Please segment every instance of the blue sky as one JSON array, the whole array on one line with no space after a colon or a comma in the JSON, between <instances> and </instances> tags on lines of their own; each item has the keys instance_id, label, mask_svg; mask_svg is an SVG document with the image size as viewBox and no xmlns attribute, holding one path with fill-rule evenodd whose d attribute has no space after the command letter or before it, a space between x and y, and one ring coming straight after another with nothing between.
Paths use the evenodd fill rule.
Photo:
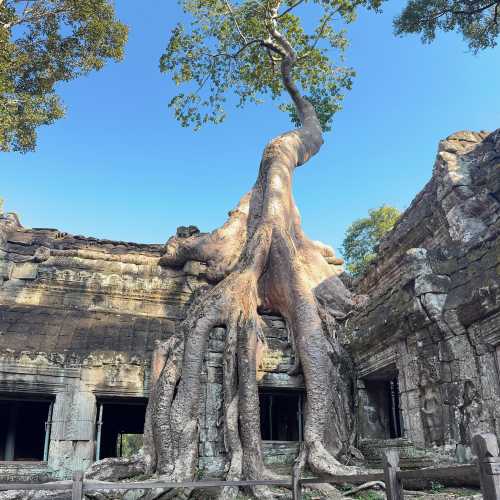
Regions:
<instances>
[{"instance_id":1,"label":"blue sky","mask_svg":"<svg viewBox=\"0 0 500 500\"><path fill-rule=\"evenodd\" d=\"M161 2L117 0L118 16L131 27L124 63L108 65L103 71L59 87L68 110L66 118L40 131L37 152L24 155L4 153L0 158L0 195L6 199L5 209L18 212L25 227L54 227L75 234L138 242L163 242L181 225L193 224L208 232L224 222L227 212L251 186L255 178L262 150L267 140L289 128L288 118L271 104L230 111L227 122L195 132L180 127L166 105L176 89L166 76L159 73L158 62L171 28L180 16L178 5L171 0ZM442 34L433 45L422 45L417 37L394 38L391 21L403 2L388 2L382 15L362 12L357 22L349 28L351 41L346 60L357 72L353 90L349 93L320 154L296 172L295 195L308 235L339 248L347 225L385 202L404 210L430 177L438 141L457 130L493 130L500 126L500 48L472 55L458 35Z\"/></svg>"}]
</instances>

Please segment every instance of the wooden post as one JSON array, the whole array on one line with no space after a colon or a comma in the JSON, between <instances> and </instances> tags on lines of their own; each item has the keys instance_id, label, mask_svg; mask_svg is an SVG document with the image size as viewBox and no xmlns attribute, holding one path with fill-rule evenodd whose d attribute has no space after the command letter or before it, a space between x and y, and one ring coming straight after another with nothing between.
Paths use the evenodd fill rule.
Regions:
<instances>
[{"instance_id":1,"label":"wooden post","mask_svg":"<svg viewBox=\"0 0 500 500\"><path fill-rule=\"evenodd\" d=\"M300 474L300 470L297 469L299 468L294 467L292 473L292 500L301 500L302 495L301 494Z\"/></svg>"},{"instance_id":2,"label":"wooden post","mask_svg":"<svg viewBox=\"0 0 500 500\"><path fill-rule=\"evenodd\" d=\"M295 460L293 467L292 474L292 500L302 500L302 491L301 478L302 472L305 466L306 455L306 451L304 443L300 441L298 455Z\"/></svg>"},{"instance_id":3,"label":"wooden post","mask_svg":"<svg viewBox=\"0 0 500 500\"><path fill-rule=\"evenodd\" d=\"M401 481L398 476L399 468L399 455L397 450L390 449L384 451L384 480L386 488L386 496L387 500L403 500L403 490Z\"/></svg>"},{"instance_id":4,"label":"wooden post","mask_svg":"<svg viewBox=\"0 0 500 500\"><path fill-rule=\"evenodd\" d=\"M83 478L84 476L83 471L76 471L73 473L72 496L72 500L83 500Z\"/></svg>"},{"instance_id":5,"label":"wooden post","mask_svg":"<svg viewBox=\"0 0 500 500\"><path fill-rule=\"evenodd\" d=\"M496 500L500 499L500 465L499 448L496 436L491 433L484 433L473 436L473 444L474 450L478 457L478 463L480 475L481 488L484 500Z\"/></svg>"}]
</instances>

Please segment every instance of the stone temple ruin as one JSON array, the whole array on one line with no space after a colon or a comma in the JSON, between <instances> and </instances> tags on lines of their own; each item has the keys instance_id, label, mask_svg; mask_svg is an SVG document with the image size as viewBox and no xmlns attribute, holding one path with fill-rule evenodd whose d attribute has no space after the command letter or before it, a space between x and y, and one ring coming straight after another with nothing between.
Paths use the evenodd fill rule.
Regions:
<instances>
[{"instance_id":1,"label":"stone temple ruin","mask_svg":"<svg viewBox=\"0 0 500 500\"><path fill-rule=\"evenodd\" d=\"M432 177L381 244L378 257L363 278L351 284L357 294L365 295L365 306L348 318L339 334L355 365L355 408L351 409L358 425L354 443L370 466L378 466L383 448L398 447L404 467L421 466L437 460L463 463L472 460L471 437L477 432L500 432L500 131L493 133L458 132L440 143ZM51 228L24 228L14 213L0 217L0 480L38 481L71 477L72 471L86 469L97 459L125 455L140 442L149 387L157 372L155 342L173 335L195 290L206 285L203 263L190 261L180 270L158 266L163 246L128 243L75 236ZM293 363L293 349L281 317L264 317L269 348L259 369L261 425L266 461L281 465L293 461L302 437L303 378L287 374ZM199 467L202 476L217 476L226 464L221 427L222 404L221 369L224 331L216 328L211 334L203 372L204 398L200 420Z\"/></svg>"}]
</instances>

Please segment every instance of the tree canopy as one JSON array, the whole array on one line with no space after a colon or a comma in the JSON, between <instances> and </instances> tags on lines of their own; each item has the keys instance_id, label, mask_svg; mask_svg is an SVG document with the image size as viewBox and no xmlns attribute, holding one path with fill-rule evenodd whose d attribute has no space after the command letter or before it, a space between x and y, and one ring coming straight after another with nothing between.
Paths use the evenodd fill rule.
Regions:
<instances>
[{"instance_id":1,"label":"tree canopy","mask_svg":"<svg viewBox=\"0 0 500 500\"><path fill-rule=\"evenodd\" d=\"M281 77L282 50L270 34L276 29L287 42L295 55L293 77L302 92L314 106L324 130L330 130L333 115L340 109L345 92L351 88L354 70L344 65L343 55L348 43L344 26L354 20L359 6L378 11L384 0L199 0L178 0L186 18L174 28L160 62L161 71L170 74L180 89L170 102L176 118L183 125L197 129L205 123L219 123L225 119L228 107L262 102L267 98L278 102L280 109L289 113L296 126L300 121L292 104L282 97L285 90ZM108 60L122 60L128 28L117 20L112 0L0 0L0 151L30 151L36 147L36 131L39 126L53 123L64 115L64 108L55 88L57 83L70 80L102 68ZM420 33L424 42L433 41L438 30L461 32L473 51L495 46L499 32L498 19L500 0L408 0L402 12L394 21L396 34Z\"/></svg>"},{"instance_id":2,"label":"tree canopy","mask_svg":"<svg viewBox=\"0 0 500 500\"><path fill-rule=\"evenodd\" d=\"M284 59L283 48L272 35L274 29L278 31L294 53L293 77L302 92L314 106L324 130L330 128L332 116L340 109L344 92L351 87L354 70L331 61L331 48L337 54L339 62L348 43L343 26L355 20L357 7L364 6L377 10L383 0L289 0L285 2L253 0L181 0L181 6L190 23L179 23L173 30L165 52L161 58L160 67L163 72L168 72L182 89L169 103L181 125L197 128L206 122L219 123L225 119L227 102L235 100L236 106L241 107L250 102L261 103L266 96L278 101L285 90L281 76L280 65ZM281 109L288 111L296 125L299 121L291 104L281 101ZM316 19L315 26L307 30L304 24L304 11L309 10L308 19ZM335 20L339 28L335 28Z\"/></svg>"},{"instance_id":3,"label":"tree canopy","mask_svg":"<svg viewBox=\"0 0 500 500\"><path fill-rule=\"evenodd\" d=\"M399 218L400 214L399 210L393 207L387 205L383 205L376 209L370 209L367 217L356 220L348 227L342 247L342 252L345 257L348 271L355 276L359 276L363 274L369 264L377 256L377 247L384 235L391 230Z\"/></svg>"},{"instance_id":4,"label":"tree canopy","mask_svg":"<svg viewBox=\"0 0 500 500\"><path fill-rule=\"evenodd\" d=\"M127 36L127 28L115 18L114 8L108 0L0 0L0 151L15 151L26 152L35 148L37 126L50 124L64 115L64 109L60 97L56 94L55 86L58 82L71 80L77 77L102 68L108 59L121 60Z\"/></svg>"},{"instance_id":5,"label":"tree canopy","mask_svg":"<svg viewBox=\"0 0 500 500\"><path fill-rule=\"evenodd\" d=\"M430 42L434 40L438 30L449 31L455 31L461 33L471 49L476 52L481 49L496 46L499 32L500 0L410 0L400 15L396 18L394 24L396 34L401 35L411 33L420 33L424 42Z\"/></svg>"}]
</instances>

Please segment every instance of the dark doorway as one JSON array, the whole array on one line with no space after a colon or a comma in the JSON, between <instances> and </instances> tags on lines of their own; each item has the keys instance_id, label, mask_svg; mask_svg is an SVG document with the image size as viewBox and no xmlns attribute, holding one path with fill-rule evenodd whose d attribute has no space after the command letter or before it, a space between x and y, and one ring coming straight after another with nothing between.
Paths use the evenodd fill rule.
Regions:
<instances>
[{"instance_id":1,"label":"dark doorway","mask_svg":"<svg viewBox=\"0 0 500 500\"><path fill-rule=\"evenodd\" d=\"M402 432L400 402L398 379L396 375L389 378L385 379L365 379L366 395L366 400L363 405L365 424L364 437L379 439L392 439L402 437Z\"/></svg>"},{"instance_id":2,"label":"dark doorway","mask_svg":"<svg viewBox=\"0 0 500 500\"><path fill-rule=\"evenodd\" d=\"M42 461L47 460L52 409L52 401L48 399L34 399L27 397L11 397L0 398L0 460L7 461Z\"/></svg>"},{"instance_id":3,"label":"dark doorway","mask_svg":"<svg viewBox=\"0 0 500 500\"><path fill-rule=\"evenodd\" d=\"M145 414L147 403L145 399L130 399L120 399L98 400L98 410L96 458L97 460L109 457L113 457L130 456L140 448L142 444L142 435L144 431L144 426Z\"/></svg>"},{"instance_id":4,"label":"dark doorway","mask_svg":"<svg viewBox=\"0 0 500 500\"><path fill-rule=\"evenodd\" d=\"M259 392L260 404L260 412L261 434L263 440L270 441L302 441L303 431L303 411L304 399L302 391L290 390L276 390L264 389Z\"/></svg>"}]
</instances>

